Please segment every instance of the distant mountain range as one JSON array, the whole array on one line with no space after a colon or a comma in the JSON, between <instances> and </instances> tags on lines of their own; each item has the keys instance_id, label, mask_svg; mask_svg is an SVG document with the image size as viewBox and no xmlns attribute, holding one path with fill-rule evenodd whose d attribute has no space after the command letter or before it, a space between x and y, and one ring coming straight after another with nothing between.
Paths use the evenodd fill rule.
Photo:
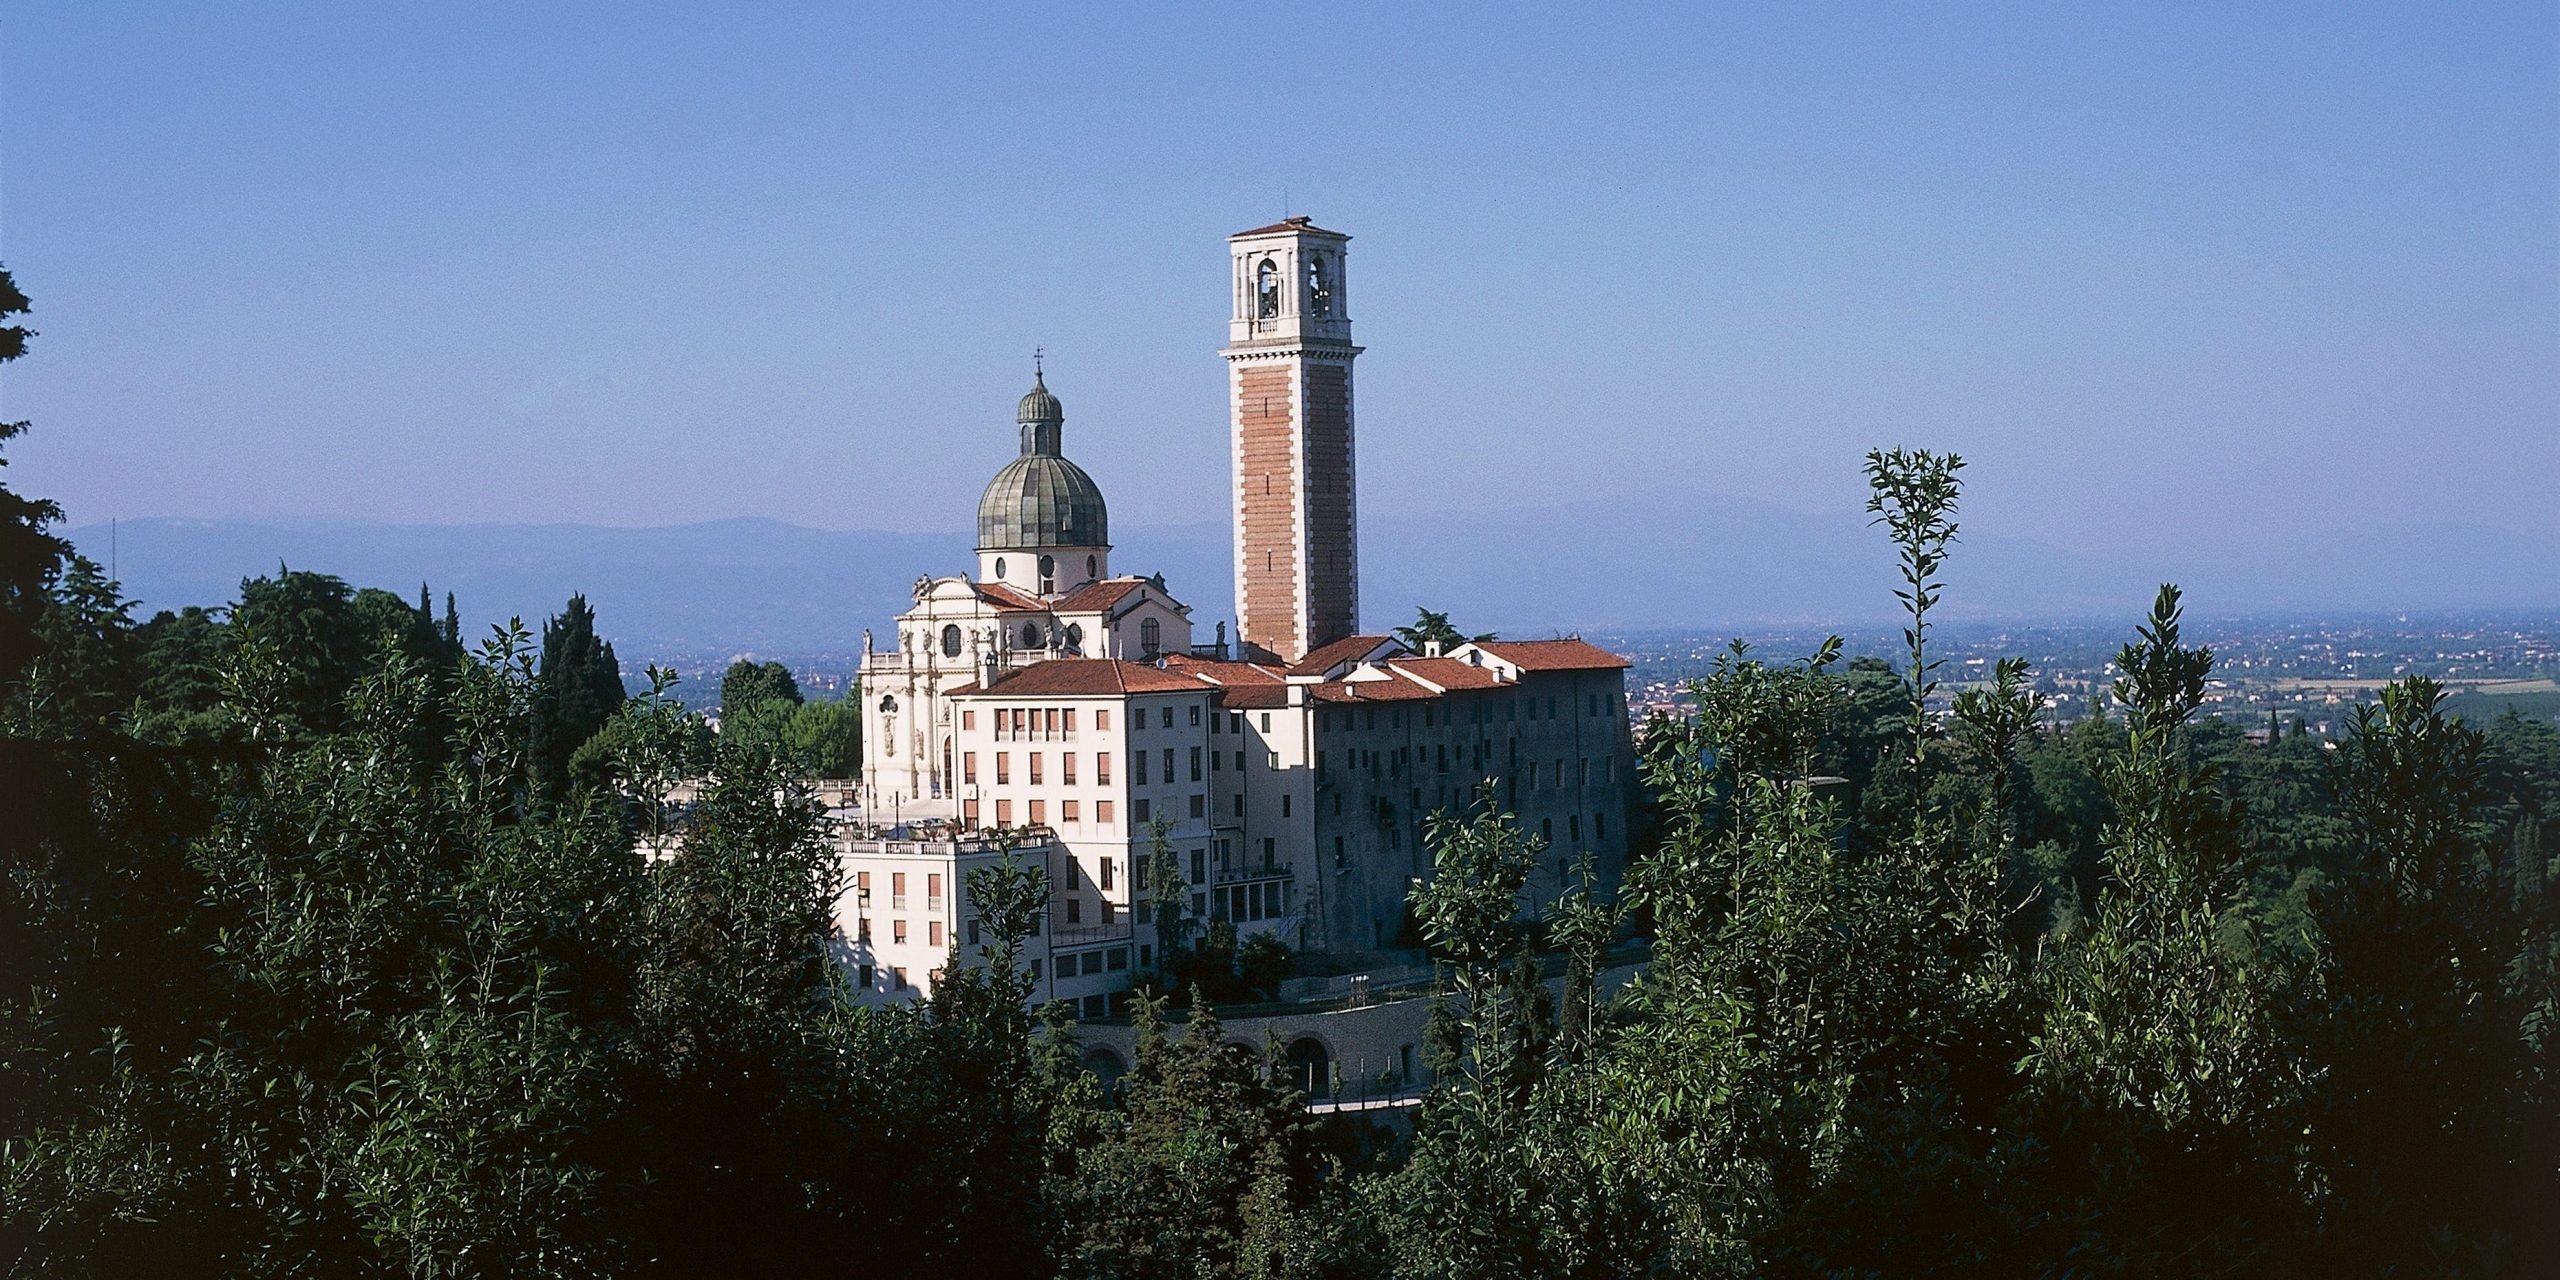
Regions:
<instances>
[{"instance_id":1,"label":"distant mountain range","mask_svg":"<svg viewBox=\"0 0 2560 1280\"><path fill-rule=\"evenodd\" d=\"M111 550L127 592L147 610L232 600L241 579L289 564L412 595L421 581L455 594L472 629L518 614L535 627L574 591L584 591L628 660L651 655L845 653L907 605L916 577L972 568L970 535L818 530L755 517L649 529L533 524L401 525L349 521L149 518L119 521ZM1409 620L1417 604L1448 610L1462 627L1529 635L1553 630L1871 623L1893 612L1891 549L1858 511L1819 517L1748 498L1659 490L1606 499L1463 513L1365 513L1360 550L1364 618L1380 628ZM2560 530L2533 540L2485 527L2448 524L2345 526L2148 558L2095 556L1999 535L1966 534L1950 564L1946 617L2064 619L2133 616L2161 580L2180 581L2199 614L2542 608L2560 606ZM1232 610L1229 528L1223 522L1119 529L1115 570L1161 574L1193 607L1201 639ZM85 555L109 561L110 528L93 524L68 531Z\"/></svg>"}]
</instances>

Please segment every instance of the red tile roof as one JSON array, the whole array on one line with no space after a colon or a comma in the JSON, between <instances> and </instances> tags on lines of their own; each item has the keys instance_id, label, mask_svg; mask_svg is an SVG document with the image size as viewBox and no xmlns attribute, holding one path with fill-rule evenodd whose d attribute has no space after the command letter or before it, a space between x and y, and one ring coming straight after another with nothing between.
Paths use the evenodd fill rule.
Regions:
<instances>
[{"instance_id":1,"label":"red tile roof","mask_svg":"<svg viewBox=\"0 0 2560 1280\"><path fill-rule=\"evenodd\" d=\"M1354 701L1413 701L1434 699L1444 695L1409 678L1397 676L1389 679L1339 683L1338 687L1352 691Z\"/></svg>"},{"instance_id":2,"label":"red tile roof","mask_svg":"<svg viewBox=\"0 0 2560 1280\"><path fill-rule=\"evenodd\" d=\"M1383 635L1353 635L1320 646L1287 668L1287 674L1294 676L1321 675L1338 665L1366 657L1370 653L1390 641L1391 637Z\"/></svg>"},{"instance_id":3,"label":"red tile roof","mask_svg":"<svg viewBox=\"0 0 2560 1280\"><path fill-rule=\"evenodd\" d=\"M977 592L981 599L993 604L1001 611L1046 611L1046 606L1036 599L1001 583L987 582L975 584Z\"/></svg>"},{"instance_id":4,"label":"red tile roof","mask_svg":"<svg viewBox=\"0 0 2560 1280\"><path fill-rule=\"evenodd\" d=\"M1495 687L1501 682L1492 672L1457 659L1446 657L1408 657L1391 659L1387 664L1389 670L1416 679L1443 690L1469 690Z\"/></svg>"},{"instance_id":5,"label":"red tile roof","mask_svg":"<svg viewBox=\"0 0 2560 1280\"><path fill-rule=\"evenodd\" d=\"M1206 691L1206 686L1196 678L1137 663L1113 660L1064 658L1044 660L1001 675L991 688L973 684L952 691L952 695L1061 696L1098 696L1122 694Z\"/></svg>"},{"instance_id":6,"label":"red tile roof","mask_svg":"<svg viewBox=\"0 0 2560 1280\"><path fill-rule=\"evenodd\" d=\"M1481 641L1474 646L1525 671L1599 670L1630 668L1629 660L1610 653L1578 638L1524 641Z\"/></svg>"},{"instance_id":7,"label":"red tile roof","mask_svg":"<svg viewBox=\"0 0 2560 1280\"><path fill-rule=\"evenodd\" d=\"M1100 612L1109 610L1125 598L1147 584L1147 580L1135 578L1115 578L1090 583L1076 589L1049 607L1058 612Z\"/></svg>"},{"instance_id":8,"label":"red tile roof","mask_svg":"<svg viewBox=\"0 0 2560 1280\"><path fill-rule=\"evenodd\" d=\"M1260 684L1277 685L1283 681L1278 670L1267 665L1236 661L1225 661L1169 653L1163 661L1167 669L1197 676L1202 679L1221 685Z\"/></svg>"},{"instance_id":9,"label":"red tile roof","mask_svg":"<svg viewBox=\"0 0 2560 1280\"><path fill-rule=\"evenodd\" d=\"M1282 222L1236 233L1230 239L1238 239L1246 237L1297 232L1349 239L1346 234L1315 227L1307 216L1285 218Z\"/></svg>"}]
</instances>

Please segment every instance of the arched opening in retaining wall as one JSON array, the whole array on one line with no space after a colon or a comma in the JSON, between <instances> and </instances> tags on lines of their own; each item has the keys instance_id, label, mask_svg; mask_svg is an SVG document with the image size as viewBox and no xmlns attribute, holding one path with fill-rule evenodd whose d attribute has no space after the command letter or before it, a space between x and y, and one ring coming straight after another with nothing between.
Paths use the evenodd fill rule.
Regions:
<instances>
[{"instance_id":1,"label":"arched opening in retaining wall","mask_svg":"<svg viewBox=\"0 0 2560 1280\"><path fill-rule=\"evenodd\" d=\"M1289 1077L1311 1100L1330 1100L1332 1093L1332 1055L1325 1042L1312 1035L1302 1035L1288 1044L1284 1057Z\"/></svg>"},{"instance_id":2,"label":"arched opening in retaining wall","mask_svg":"<svg viewBox=\"0 0 2560 1280\"><path fill-rule=\"evenodd\" d=\"M1097 1077L1106 1092L1126 1073L1127 1067L1120 1055L1108 1047L1094 1047L1085 1053L1082 1060L1085 1069Z\"/></svg>"}]
</instances>

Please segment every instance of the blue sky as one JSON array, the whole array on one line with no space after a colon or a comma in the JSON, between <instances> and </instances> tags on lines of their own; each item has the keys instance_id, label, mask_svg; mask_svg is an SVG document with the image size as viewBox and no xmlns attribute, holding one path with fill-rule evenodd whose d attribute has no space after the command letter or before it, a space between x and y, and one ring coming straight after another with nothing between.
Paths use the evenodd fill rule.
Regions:
<instances>
[{"instance_id":1,"label":"blue sky","mask_svg":"<svg viewBox=\"0 0 2560 1280\"><path fill-rule=\"evenodd\" d=\"M656 524L751 514L834 528L955 529L1014 444L1009 416L1038 343L1068 411L1067 449L1102 481L1121 529L1224 515L1224 235L1296 211L1353 234L1363 505L1459 510L1665 486L1854 512L1867 446L1916 443L1970 456L1969 526L2086 549L2165 548L2341 519L2459 518L2547 531L2560 478L2560 51L2552 5L1716 5L1577 14L1572 6L1075 6L35 5L0 19L0 255L38 302L36 350L8 373L2 410L37 424L11 451L13 485L64 500L75 523L157 514Z\"/></svg>"}]
</instances>

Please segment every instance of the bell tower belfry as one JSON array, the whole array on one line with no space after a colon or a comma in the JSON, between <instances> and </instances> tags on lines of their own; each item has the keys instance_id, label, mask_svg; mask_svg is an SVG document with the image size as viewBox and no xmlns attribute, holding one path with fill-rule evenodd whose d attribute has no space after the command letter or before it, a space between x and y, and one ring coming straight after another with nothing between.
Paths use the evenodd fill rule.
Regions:
<instances>
[{"instance_id":1,"label":"bell tower belfry","mask_svg":"<svg viewBox=\"0 0 2560 1280\"><path fill-rule=\"evenodd\" d=\"M1358 603L1352 365L1361 348L1351 344L1345 269L1348 235L1316 227L1304 216L1230 236L1232 298L1229 343L1221 353L1229 367L1239 641L1246 652L1292 662L1317 647L1356 632Z\"/></svg>"}]
</instances>

